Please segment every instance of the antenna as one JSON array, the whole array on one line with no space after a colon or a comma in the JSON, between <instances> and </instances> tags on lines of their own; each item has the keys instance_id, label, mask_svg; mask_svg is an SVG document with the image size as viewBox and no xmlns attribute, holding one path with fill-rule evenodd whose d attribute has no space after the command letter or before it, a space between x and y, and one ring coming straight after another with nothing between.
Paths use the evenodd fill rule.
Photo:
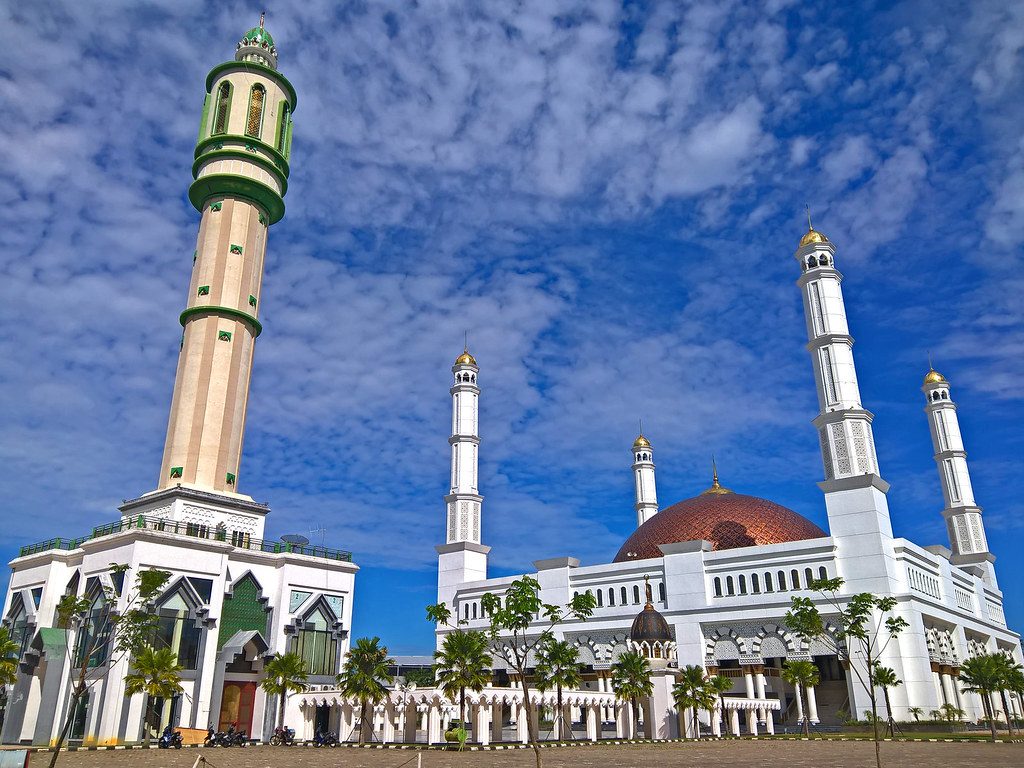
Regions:
<instances>
[{"instance_id":1,"label":"antenna","mask_svg":"<svg viewBox=\"0 0 1024 768\"><path fill-rule=\"evenodd\" d=\"M813 232L813 228L811 224L811 217L809 209L809 204L805 204L805 208L807 217L808 225L808 230Z\"/></svg>"},{"instance_id":2,"label":"antenna","mask_svg":"<svg viewBox=\"0 0 1024 768\"><path fill-rule=\"evenodd\" d=\"M320 546L323 547L324 545L325 536L327 529L322 526L316 528L312 528L307 532L312 536L320 536Z\"/></svg>"},{"instance_id":3,"label":"antenna","mask_svg":"<svg viewBox=\"0 0 1024 768\"><path fill-rule=\"evenodd\" d=\"M259 22L259 26L261 30L264 29L265 14L266 12L265 11L261 11L260 21Z\"/></svg>"},{"instance_id":4,"label":"antenna","mask_svg":"<svg viewBox=\"0 0 1024 768\"><path fill-rule=\"evenodd\" d=\"M467 330L465 331L464 332L464 352L468 352L468 330Z\"/></svg>"},{"instance_id":5,"label":"antenna","mask_svg":"<svg viewBox=\"0 0 1024 768\"><path fill-rule=\"evenodd\" d=\"M932 359L932 356L930 350L928 350L927 353L928 360L929 370L934 370Z\"/></svg>"}]
</instances>

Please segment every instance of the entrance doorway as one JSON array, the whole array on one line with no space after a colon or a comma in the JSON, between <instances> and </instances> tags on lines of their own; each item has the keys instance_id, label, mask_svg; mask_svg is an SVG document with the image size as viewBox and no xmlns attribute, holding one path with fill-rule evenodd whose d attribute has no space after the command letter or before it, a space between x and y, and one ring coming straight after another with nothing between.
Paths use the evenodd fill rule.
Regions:
<instances>
[{"instance_id":1,"label":"entrance doorway","mask_svg":"<svg viewBox=\"0 0 1024 768\"><path fill-rule=\"evenodd\" d=\"M256 682L225 682L222 695L218 730L225 731L234 722L238 730L243 730L251 736L252 721L256 689Z\"/></svg>"}]
</instances>

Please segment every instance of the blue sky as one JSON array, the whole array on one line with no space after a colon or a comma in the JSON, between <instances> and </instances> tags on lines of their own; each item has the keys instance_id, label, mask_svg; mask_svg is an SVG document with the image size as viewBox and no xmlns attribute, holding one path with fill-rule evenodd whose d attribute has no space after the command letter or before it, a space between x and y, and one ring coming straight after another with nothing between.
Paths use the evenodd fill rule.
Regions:
<instances>
[{"instance_id":1,"label":"blue sky","mask_svg":"<svg viewBox=\"0 0 1024 768\"><path fill-rule=\"evenodd\" d=\"M663 506L706 488L713 452L725 485L787 505L824 526L814 389L792 253L804 229L803 204L837 245L865 405L876 414L875 436L896 532L921 544L947 543L920 386L929 352L951 381L1012 627L1024 627L1024 562L1015 543L1024 531L1021 495L1024 356L1024 101L1024 5L1020 2L600 2L331 2L274 3L266 23L279 45L280 67L299 91L287 216L271 232L240 490L271 504L270 536L326 527L326 544L352 550L359 565L354 633L380 635L395 653L427 652L432 638L422 607L432 601L448 474L449 369L466 331L481 367L483 534L495 573L517 573L542 556L575 555L588 564L609 560L634 524L629 448L640 418L654 446ZM5 501L1 555L53 535L75 536L117 516L116 504L155 487L198 217L185 198L206 73L259 17L254 3L179 1L10 4L0 11L0 94L6 117L0 128L0 493Z\"/></svg>"}]
</instances>

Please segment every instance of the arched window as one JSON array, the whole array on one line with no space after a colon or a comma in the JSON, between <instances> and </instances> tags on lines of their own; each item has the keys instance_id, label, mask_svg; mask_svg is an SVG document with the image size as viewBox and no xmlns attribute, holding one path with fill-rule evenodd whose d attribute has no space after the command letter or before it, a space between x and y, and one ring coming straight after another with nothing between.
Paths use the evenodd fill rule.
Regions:
<instances>
[{"instance_id":1,"label":"arched window","mask_svg":"<svg viewBox=\"0 0 1024 768\"><path fill-rule=\"evenodd\" d=\"M105 664L109 654L109 642L111 631L109 609L104 591L98 585L90 592L91 598L90 608L79 631L77 640L75 666L80 668L88 655L88 667L92 668Z\"/></svg>"},{"instance_id":2,"label":"arched window","mask_svg":"<svg viewBox=\"0 0 1024 768\"><path fill-rule=\"evenodd\" d=\"M633 600L634 604L640 604L640 589L638 585L633 585Z\"/></svg>"},{"instance_id":3,"label":"arched window","mask_svg":"<svg viewBox=\"0 0 1024 768\"><path fill-rule=\"evenodd\" d=\"M765 591L770 593L774 591L773 584L772 576L771 572L764 572L765 587Z\"/></svg>"},{"instance_id":4,"label":"arched window","mask_svg":"<svg viewBox=\"0 0 1024 768\"><path fill-rule=\"evenodd\" d=\"M732 576L728 576L726 579L726 587L727 593L731 596L735 594L734 589L734 581Z\"/></svg>"},{"instance_id":5,"label":"arched window","mask_svg":"<svg viewBox=\"0 0 1024 768\"><path fill-rule=\"evenodd\" d=\"M579 597L579 593L578 591L574 591L574 599Z\"/></svg>"},{"instance_id":6,"label":"arched window","mask_svg":"<svg viewBox=\"0 0 1024 768\"><path fill-rule=\"evenodd\" d=\"M277 151L284 155L286 146L289 112L289 106L286 101L282 101L280 107L280 112L278 128L277 145Z\"/></svg>"},{"instance_id":7,"label":"arched window","mask_svg":"<svg viewBox=\"0 0 1024 768\"><path fill-rule=\"evenodd\" d=\"M28 613L21 595L17 595L12 602L12 606L7 618L7 622L10 628L9 633L10 638L18 647L17 655L19 660L24 653L31 638L30 627L28 620Z\"/></svg>"},{"instance_id":8,"label":"arched window","mask_svg":"<svg viewBox=\"0 0 1024 768\"><path fill-rule=\"evenodd\" d=\"M784 571L781 570L777 572L778 584L778 591L786 591L786 579Z\"/></svg>"},{"instance_id":9,"label":"arched window","mask_svg":"<svg viewBox=\"0 0 1024 768\"><path fill-rule=\"evenodd\" d=\"M157 626L155 636L154 647L158 649L169 649L176 654L179 663L187 670L197 669L202 632L191 615L193 606L186 599L186 594L183 587L179 587L160 603L157 610Z\"/></svg>"},{"instance_id":10,"label":"arched window","mask_svg":"<svg viewBox=\"0 0 1024 768\"><path fill-rule=\"evenodd\" d=\"M469 615L470 609L469 603L465 603L467 604L464 604L464 619L467 620L469 619Z\"/></svg>"},{"instance_id":11,"label":"arched window","mask_svg":"<svg viewBox=\"0 0 1024 768\"><path fill-rule=\"evenodd\" d=\"M813 572L811 568L805 568L804 575L804 583L806 588L809 588L812 581L814 581Z\"/></svg>"},{"instance_id":12,"label":"arched window","mask_svg":"<svg viewBox=\"0 0 1024 768\"><path fill-rule=\"evenodd\" d=\"M472 619L476 620L477 616L477 605L474 601L471 608Z\"/></svg>"},{"instance_id":13,"label":"arched window","mask_svg":"<svg viewBox=\"0 0 1024 768\"><path fill-rule=\"evenodd\" d=\"M828 578L827 570L824 566L820 566L822 567L819 567L819 579L823 579L823 580Z\"/></svg>"},{"instance_id":14,"label":"arched window","mask_svg":"<svg viewBox=\"0 0 1024 768\"><path fill-rule=\"evenodd\" d=\"M743 595L747 593L747 588L745 575L740 575L738 578L739 594Z\"/></svg>"},{"instance_id":15,"label":"arched window","mask_svg":"<svg viewBox=\"0 0 1024 768\"><path fill-rule=\"evenodd\" d=\"M716 597L722 597L722 588L721 581L720 577L714 577L714 592Z\"/></svg>"},{"instance_id":16,"label":"arched window","mask_svg":"<svg viewBox=\"0 0 1024 768\"><path fill-rule=\"evenodd\" d=\"M232 85L226 81L221 83L218 89L214 117L213 135L226 133L229 117L232 92Z\"/></svg>"},{"instance_id":17,"label":"arched window","mask_svg":"<svg viewBox=\"0 0 1024 768\"><path fill-rule=\"evenodd\" d=\"M798 569L792 569L790 574L791 578L791 588L795 590L800 589L799 574Z\"/></svg>"},{"instance_id":18,"label":"arched window","mask_svg":"<svg viewBox=\"0 0 1024 768\"><path fill-rule=\"evenodd\" d=\"M251 89L248 110L246 129L246 135L255 138L260 138L264 111L265 93L263 86L259 84L254 84Z\"/></svg>"},{"instance_id":19,"label":"arched window","mask_svg":"<svg viewBox=\"0 0 1024 768\"><path fill-rule=\"evenodd\" d=\"M267 638L268 609L259 584L251 574L247 574L231 587L231 594L225 597L219 622L218 650L238 631L257 631Z\"/></svg>"},{"instance_id":20,"label":"arched window","mask_svg":"<svg viewBox=\"0 0 1024 768\"><path fill-rule=\"evenodd\" d=\"M597 589L596 593L597 607L603 607L603 592L601 589Z\"/></svg>"},{"instance_id":21,"label":"arched window","mask_svg":"<svg viewBox=\"0 0 1024 768\"><path fill-rule=\"evenodd\" d=\"M293 639L291 651L301 656L306 663L307 673L311 675L332 675L337 672L338 640L331 628L331 619L325 611L322 604L318 604L315 609L305 616L298 633Z\"/></svg>"},{"instance_id":22,"label":"arched window","mask_svg":"<svg viewBox=\"0 0 1024 768\"><path fill-rule=\"evenodd\" d=\"M626 605L628 602L628 594L627 590L624 585L620 590L620 601L622 605Z\"/></svg>"},{"instance_id":23,"label":"arched window","mask_svg":"<svg viewBox=\"0 0 1024 768\"><path fill-rule=\"evenodd\" d=\"M659 599L663 604L666 600L666 592L664 582L659 582L658 589L659 595Z\"/></svg>"},{"instance_id":24,"label":"arched window","mask_svg":"<svg viewBox=\"0 0 1024 768\"><path fill-rule=\"evenodd\" d=\"M608 588L608 602L609 606L615 606L615 592L614 588Z\"/></svg>"},{"instance_id":25,"label":"arched window","mask_svg":"<svg viewBox=\"0 0 1024 768\"><path fill-rule=\"evenodd\" d=\"M751 575L751 580L752 592L755 594L759 594L760 590L759 575L755 573Z\"/></svg>"}]
</instances>

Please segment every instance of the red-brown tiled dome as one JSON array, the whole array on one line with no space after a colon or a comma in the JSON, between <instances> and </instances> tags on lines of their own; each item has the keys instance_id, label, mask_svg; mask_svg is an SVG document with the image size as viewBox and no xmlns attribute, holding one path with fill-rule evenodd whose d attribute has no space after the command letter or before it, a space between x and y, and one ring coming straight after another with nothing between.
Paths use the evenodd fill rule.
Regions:
<instances>
[{"instance_id":1,"label":"red-brown tiled dome","mask_svg":"<svg viewBox=\"0 0 1024 768\"><path fill-rule=\"evenodd\" d=\"M614 558L615 562L662 557L659 545L703 539L712 542L714 550L764 545L825 537L826 533L813 523L790 509L761 498L730 492L718 486L717 482L708 492L680 502L661 511L637 529L624 543Z\"/></svg>"}]
</instances>

